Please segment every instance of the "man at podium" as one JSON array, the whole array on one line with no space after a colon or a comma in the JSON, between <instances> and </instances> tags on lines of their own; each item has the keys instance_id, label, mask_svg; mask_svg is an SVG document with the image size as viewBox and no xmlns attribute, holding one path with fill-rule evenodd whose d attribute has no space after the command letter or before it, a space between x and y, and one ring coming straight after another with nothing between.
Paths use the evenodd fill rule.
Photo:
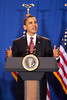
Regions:
<instances>
[{"instance_id":1,"label":"man at podium","mask_svg":"<svg viewBox=\"0 0 67 100\"><path fill-rule=\"evenodd\" d=\"M27 55L28 54L33 54L37 56L38 57L50 57L55 56L53 57L58 58L60 53L59 49L56 49L56 46L54 46L54 50L52 50L51 43L49 39L44 37L38 36L37 33L38 26L37 21L35 17L31 15L27 16L24 20L24 24L23 27L26 31L27 29L27 31L26 35L19 38L13 41L12 50L10 46L9 50L6 49L6 56L9 57L13 56L14 57L23 57ZM46 73L45 73L40 83L40 100L46 100L47 88ZM19 95L18 100L24 100L24 83L22 79L21 79L19 75L18 76L18 93ZM26 50L29 49L29 51Z\"/></svg>"}]
</instances>

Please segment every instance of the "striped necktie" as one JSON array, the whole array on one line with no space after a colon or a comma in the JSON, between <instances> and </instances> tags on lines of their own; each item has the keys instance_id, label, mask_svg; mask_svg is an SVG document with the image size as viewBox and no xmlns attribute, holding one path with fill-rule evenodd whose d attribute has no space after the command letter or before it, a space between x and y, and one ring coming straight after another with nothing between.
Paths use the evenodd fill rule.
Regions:
<instances>
[{"instance_id":1,"label":"striped necktie","mask_svg":"<svg viewBox=\"0 0 67 100\"><path fill-rule=\"evenodd\" d=\"M33 37L30 37L30 45L29 43L30 49L30 53L33 53L34 44L33 41Z\"/></svg>"}]
</instances>

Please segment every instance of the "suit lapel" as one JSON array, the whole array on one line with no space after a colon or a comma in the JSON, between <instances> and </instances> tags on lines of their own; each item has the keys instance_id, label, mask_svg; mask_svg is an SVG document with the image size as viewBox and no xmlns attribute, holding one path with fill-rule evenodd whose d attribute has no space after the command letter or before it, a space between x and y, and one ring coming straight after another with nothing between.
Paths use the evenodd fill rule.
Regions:
<instances>
[{"instance_id":1,"label":"suit lapel","mask_svg":"<svg viewBox=\"0 0 67 100\"><path fill-rule=\"evenodd\" d=\"M40 42L40 38L37 34L36 39L36 45L39 45L41 41Z\"/></svg>"},{"instance_id":2,"label":"suit lapel","mask_svg":"<svg viewBox=\"0 0 67 100\"><path fill-rule=\"evenodd\" d=\"M26 55L26 51L27 45L27 38L26 34L23 38L23 39L22 43L23 41L22 48L23 50L22 51L24 52L22 53Z\"/></svg>"},{"instance_id":3,"label":"suit lapel","mask_svg":"<svg viewBox=\"0 0 67 100\"><path fill-rule=\"evenodd\" d=\"M37 35L36 38L36 45L37 51L36 56L38 56L39 55L41 42L40 36Z\"/></svg>"},{"instance_id":4,"label":"suit lapel","mask_svg":"<svg viewBox=\"0 0 67 100\"><path fill-rule=\"evenodd\" d=\"M27 45L27 36L25 34L24 39L24 47L28 46Z\"/></svg>"}]
</instances>

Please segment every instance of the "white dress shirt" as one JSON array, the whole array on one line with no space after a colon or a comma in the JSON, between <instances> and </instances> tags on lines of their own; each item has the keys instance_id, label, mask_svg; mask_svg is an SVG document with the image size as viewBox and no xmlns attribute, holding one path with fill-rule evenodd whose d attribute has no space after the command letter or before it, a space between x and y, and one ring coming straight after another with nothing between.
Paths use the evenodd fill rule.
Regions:
<instances>
[{"instance_id":1,"label":"white dress shirt","mask_svg":"<svg viewBox=\"0 0 67 100\"><path fill-rule=\"evenodd\" d=\"M34 47L36 44L36 34L35 34L32 36L30 36L27 32L27 43L29 47L30 41L30 37L33 37Z\"/></svg>"}]
</instances>

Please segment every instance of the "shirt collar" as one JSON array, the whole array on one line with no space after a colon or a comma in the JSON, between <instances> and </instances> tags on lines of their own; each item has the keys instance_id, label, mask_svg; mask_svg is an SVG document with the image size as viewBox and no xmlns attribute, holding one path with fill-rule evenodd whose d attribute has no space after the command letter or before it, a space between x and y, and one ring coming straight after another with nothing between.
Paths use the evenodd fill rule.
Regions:
<instances>
[{"instance_id":1,"label":"shirt collar","mask_svg":"<svg viewBox=\"0 0 67 100\"><path fill-rule=\"evenodd\" d=\"M36 34L35 34L32 36L30 36L27 32L27 42L29 46L30 38L31 37L33 37L34 46L36 43Z\"/></svg>"},{"instance_id":2,"label":"shirt collar","mask_svg":"<svg viewBox=\"0 0 67 100\"><path fill-rule=\"evenodd\" d=\"M27 32L27 37L30 37L28 38L33 37L35 39L36 38L36 34L35 34L32 36L30 36Z\"/></svg>"}]
</instances>

